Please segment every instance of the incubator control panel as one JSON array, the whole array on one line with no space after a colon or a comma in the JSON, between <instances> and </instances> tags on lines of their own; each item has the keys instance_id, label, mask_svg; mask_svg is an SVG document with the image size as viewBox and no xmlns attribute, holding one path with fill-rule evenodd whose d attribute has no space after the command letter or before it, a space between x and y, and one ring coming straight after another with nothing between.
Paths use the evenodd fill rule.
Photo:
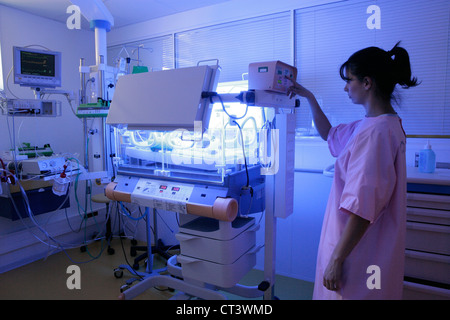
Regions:
<instances>
[{"instance_id":1,"label":"incubator control panel","mask_svg":"<svg viewBox=\"0 0 450 320\"><path fill-rule=\"evenodd\" d=\"M297 75L297 68L280 61L270 61L268 62L251 63L249 66L248 83L249 90L264 90L279 93L286 93L288 88L292 85L293 81L296 81Z\"/></svg>"},{"instance_id":2,"label":"incubator control panel","mask_svg":"<svg viewBox=\"0 0 450 320\"><path fill-rule=\"evenodd\" d=\"M168 181L141 178L137 183L135 188L131 195L133 202L134 202L140 205L158 209L182 213L186 213L186 204L191 196L194 186L192 185Z\"/></svg>"}]
</instances>

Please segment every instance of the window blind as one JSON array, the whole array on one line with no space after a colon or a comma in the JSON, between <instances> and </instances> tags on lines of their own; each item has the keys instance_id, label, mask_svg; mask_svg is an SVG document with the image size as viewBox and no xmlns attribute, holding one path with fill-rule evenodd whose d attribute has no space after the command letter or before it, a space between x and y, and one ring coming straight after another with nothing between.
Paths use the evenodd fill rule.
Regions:
<instances>
[{"instance_id":1,"label":"window blind","mask_svg":"<svg viewBox=\"0 0 450 320\"><path fill-rule=\"evenodd\" d=\"M397 41L402 41L402 46L410 53L413 75L418 77L423 83L417 87L406 90L398 89L400 104L394 107L402 118L405 130L410 135L450 135L449 76L448 66L449 62L449 12L450 2L444 0L436 1L397 1L379 0L377 1L355 1L297 10L295 14L296 65L299 69L299 80L304 86L313 91L333 125L353 121L364 116L363 106L353 105L344 91L345 84L339 76L339 67L352 53L369 46L377 46L387 50L391 49ZM297 127L307 135L311 130L311 115L308 106L301 108L297 121ZM381 29L369 29L366 23L371 14L366 13L369 5L376 5L380 8ZM301 101L304 106L307 101Z\"/></svg>"},{"instance_id":2,"label":"window blind","mask_svg":"<svg viewBox=\"0 0 450 320\"><path fill-rule=\"evenodd\" d=\"M175 34L176 54L176 68L196 65L199 61L218 58L221 69L220 82L237 81L242 79L242 75L248 72L248 65L252 62L279 60L288 63L292 63L290 16L289 11L265 16L216 25Z\"/></svg>"}]
</instances>

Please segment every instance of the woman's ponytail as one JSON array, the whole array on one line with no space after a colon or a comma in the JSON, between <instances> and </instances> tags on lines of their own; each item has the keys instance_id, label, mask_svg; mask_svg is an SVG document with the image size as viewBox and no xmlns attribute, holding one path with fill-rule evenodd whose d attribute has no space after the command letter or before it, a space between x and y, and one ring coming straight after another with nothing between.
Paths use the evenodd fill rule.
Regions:
<instances>
[{"instance_id":1,"label":"woman's ponytail","mask_svg":"<svg viewBox=\"0 0 450 320\"><path fill-rule=\"evenodd\" d=\"M396 83L400 84L404 88L413 87L419 85L418 80L415 76L411 78L411 68L409 55L407 51L403 48L399 47L400 41L389 51L387 53L393 60L393 70Z\"/></svg>"}]
</instances>

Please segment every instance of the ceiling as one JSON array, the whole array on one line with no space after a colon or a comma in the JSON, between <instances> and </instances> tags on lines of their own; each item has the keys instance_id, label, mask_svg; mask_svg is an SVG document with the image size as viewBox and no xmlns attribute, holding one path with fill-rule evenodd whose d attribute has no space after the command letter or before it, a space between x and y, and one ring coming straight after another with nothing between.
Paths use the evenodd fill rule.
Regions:
<instances>
[{"instance_id":1,"label":"ceiling","mask_svg":"<svg viewBox=\"0 0 450 320\"><path fill-rule=\"evenodd\" d=\"M114 28L122 27L127 25L178 13L226 2L232 0L102 0L114 18ZM36 15L65 23L70 15L66 11L67 7L73 4L68 0L0 0L0 4ZM83 17L82 28L89 28L89 23Z\"/></svg>"}]
</instances>

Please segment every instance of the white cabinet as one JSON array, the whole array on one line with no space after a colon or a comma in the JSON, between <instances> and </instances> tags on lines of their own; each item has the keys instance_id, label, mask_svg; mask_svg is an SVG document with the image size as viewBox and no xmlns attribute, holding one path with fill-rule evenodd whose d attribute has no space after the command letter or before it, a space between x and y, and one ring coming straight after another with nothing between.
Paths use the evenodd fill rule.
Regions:
<instances>
[{"instance_id":1,"label":"white cabinet","mask_svg":"<svg viewBox=\"0 0 450 320\"><path fill-rule=\"evenodd\" d=\"M444 194L431 194L416 192L419 191L415 188L415 192L408 192L407 199L407 222L406 241L405 266L404 299L450 299L450 195ZM449 191L446 186L441 189ZM424 185L424 193L428 189Z\"/></svg>"}]
</instances>

